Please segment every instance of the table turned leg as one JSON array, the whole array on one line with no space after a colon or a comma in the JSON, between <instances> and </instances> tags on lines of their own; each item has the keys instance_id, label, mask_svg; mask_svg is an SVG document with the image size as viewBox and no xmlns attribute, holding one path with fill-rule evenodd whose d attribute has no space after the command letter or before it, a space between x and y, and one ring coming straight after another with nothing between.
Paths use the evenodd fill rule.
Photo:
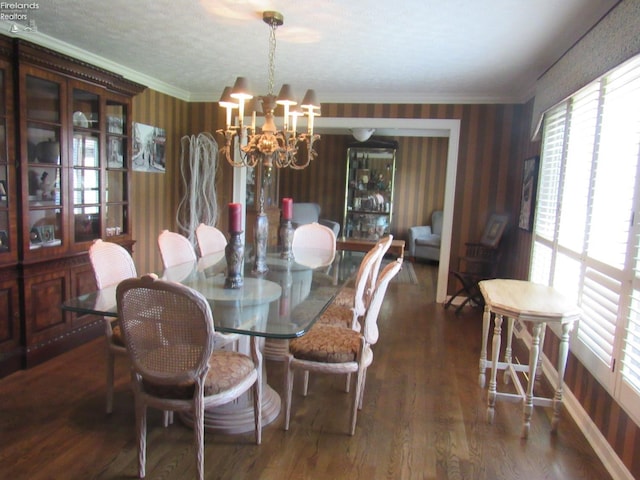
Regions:
<instances>
[{"instance_id":1,"label":"table turned leg","mask_svg":"<svg viewBox=\"0 0 640 480\"><path fill-rule=\"evenodd\" d=\"M562 335L559 347L559 355L557 369L558 374L557 385L554 397L553 404L552 433L557 433L557 429L560 417L560 414L562 403L564 380L569 344L569 337L573 327L573 323L567 323L562 326Z\"/></svg>"},{"instance_id":2,"label":"table turned leg","mask_svg":"<svg viewBox=\"0 0 640 480\"><path fill-rule=\"evenodd\" d=\"M497 374L500 348L501 344L501 335L503 316L495 314L494 319L495 324L492 345L492 354L491 375L489 385L488 398L487 419L488 423L493 423L497 390Z\"/></svg>"},{"instance_id":3,"label":"table turned leg","mask_svg":"<svg viewBox=\"0 0 640 480\"><path fill-rule=\"evenodd\" d=\"M512 362L512 343L514 323L514 319L508 316L507 321L507 342L505 350L504 361L509 366ZM509 368L505 368L503 375L503 382L508 385L511 373Z\"/></svg>"},{"instance_id":4,"label":"table turned leg","mask_svg":"<svg viewBox=\"0 0 640 480\"><path fill-rule=\"evenodd\" d=\"M542 355L540 355L537 362L536 371L536 376L535 380L538 384L540 382L542 375ZM539 345L540 351L543 351L546 332L546 323L544 323L541 328L540 339Z\"/></svg>"},{"instance_id":5,"label":"table turned leg","mask_svg":"<svg viewBox=\"0 0 640 480\"><path fill-rule=\"evenodd\" d=\"M479 384L481 388L484 388L486 380L487 354L487 349L488 335L491 313L489 307L485 306L483 315L482 336L482 340L479 364Z\"/></svg>"},{"instance_id":6,"label":"table turned leg","mask_svg":"<svg viewBox=\"0 0 640 480\"><path fill-rule=\"evenodd\" d=\"M529 377L523 410L523 417L524 415L523 425L522 438L528 438L533 410L533 398L535 379L540 351L540 341L541 331L544 326L542 323L536 323L533 328L533 334L532 343L530 351L529 368Z\"/></svg>"}]
</instances>

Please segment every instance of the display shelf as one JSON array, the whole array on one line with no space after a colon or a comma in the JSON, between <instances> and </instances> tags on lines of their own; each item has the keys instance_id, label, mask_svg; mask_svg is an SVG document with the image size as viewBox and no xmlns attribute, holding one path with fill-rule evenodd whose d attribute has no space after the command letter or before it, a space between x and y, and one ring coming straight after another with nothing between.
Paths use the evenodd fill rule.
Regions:
<instances>
[{"instance_id":1,"label":"display shelf","mask_svg":"<svg viewBox=\"0 0 640 480\"><path fill-rule=\"evenodd\" d=\"M383 148L363 145L351 147L347 150L347 170L345 192L345 205L343 221L343 230L345 238L356 238L374 241L390 233L393 210L393 200L396 150L395 146Z\"/></svg>"}]
</instances>

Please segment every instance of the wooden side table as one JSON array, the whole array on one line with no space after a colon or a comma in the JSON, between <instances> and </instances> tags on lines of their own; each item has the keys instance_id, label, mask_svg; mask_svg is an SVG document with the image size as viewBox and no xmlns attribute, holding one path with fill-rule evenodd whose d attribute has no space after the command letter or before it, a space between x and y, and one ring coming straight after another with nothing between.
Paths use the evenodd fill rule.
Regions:
<instances>
[{"instance_id":1,"label":"wooden side table","mask_svg":"<svg viewBox=\"0 0 640 480\"><path fill-rule=\"evenodd\" d=\"M493 423L495 403L498 399L523 403L523 423L522 438L527 438L534 405L553 406L552 432L556 432L559 420L569 342L569 335L580 315L580 311L577 306L554 288L519 280L495 279L480 281L479 286L485 301L483 320L479 383L484 388L486 368L491 368L491 376L489 381L487 419L489 423ZM562 332L560 341L557 370L558 376L554 398L534 397L534 385L540 374L540 350L543 344L547 323L560 325ZM512 360L512 342L514 319L531 323L533 328L531 345L528 365L513 365ZM497 374L497 370L504 370L504 383L513 380L517 393L497 392ZM507 317L507 342L503 362L499 362L503 317ZM494 317L494 329L492 343L492 359L487 361L487 346L490 321ZM516 372L528 372L528 384L525 391Z\"/></svg>"}]
</instances>

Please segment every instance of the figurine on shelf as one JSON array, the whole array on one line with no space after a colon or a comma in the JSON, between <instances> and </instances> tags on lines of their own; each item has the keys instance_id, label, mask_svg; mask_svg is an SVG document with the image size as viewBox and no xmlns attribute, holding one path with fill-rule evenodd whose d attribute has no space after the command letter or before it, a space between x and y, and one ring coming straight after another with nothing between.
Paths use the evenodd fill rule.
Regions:
<instances>
[{"instance_id":1,"label":"figurine on shelf","mask_svg":"<svg viewBox=\"0 0 640 480\"><path fill-rule=\"evenodd\" d=\"M41 192L41 196L42 200L49 200L53 198L54 188L49 176L48 172L44 171L40 178L40 184L38 188Z\"/></svg>"}]
</instances>

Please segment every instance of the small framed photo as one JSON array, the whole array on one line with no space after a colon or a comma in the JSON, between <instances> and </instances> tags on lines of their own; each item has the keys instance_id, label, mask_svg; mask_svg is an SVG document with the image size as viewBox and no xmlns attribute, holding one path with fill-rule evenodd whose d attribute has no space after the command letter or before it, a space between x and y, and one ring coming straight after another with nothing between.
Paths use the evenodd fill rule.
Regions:
<instances>
[{"instance_id":1,"label":"small framed photo","mask_svg":"<svg viewBox=\"0 0 640 480\"><path fill-rule=\"evenodd\" d=\"M53 225L44 225L37 227L39 230L41 241L44 243L49 243L54 241L55 239L55 230Z\"/></svg>"},{"instance_id":2,"label":"small framed photo","mask_svg":"<svg viewBox=\"0 0 640 480\"><path fill-rule=\"evenodd\" d=\"M534 155L533 157L527 158L524 162L522 184L521 205L518 223L519 228L530 232L533 228L535 200L536 196L537 181L539 157Z\"/></svg>"}]
</instances>

